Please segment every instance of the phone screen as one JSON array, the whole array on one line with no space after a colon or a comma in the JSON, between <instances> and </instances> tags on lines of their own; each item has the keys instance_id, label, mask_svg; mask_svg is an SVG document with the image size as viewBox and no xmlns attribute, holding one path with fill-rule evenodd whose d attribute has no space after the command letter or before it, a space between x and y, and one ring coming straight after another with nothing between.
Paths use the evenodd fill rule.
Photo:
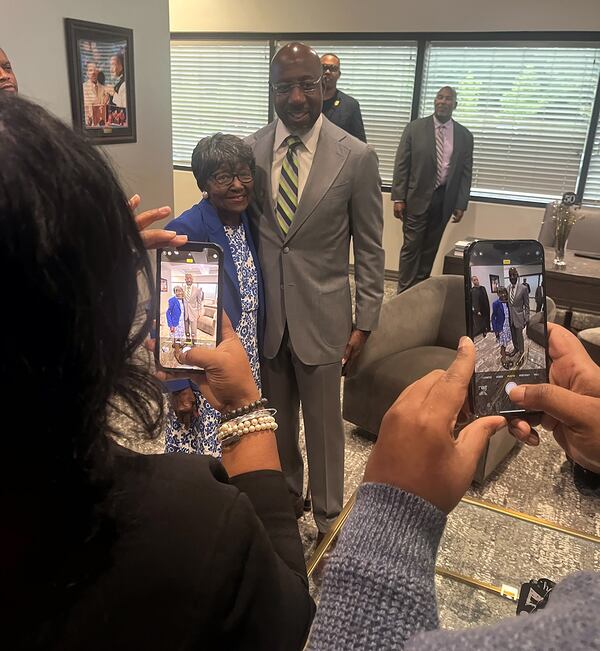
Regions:
<instances>
[{"instance_id":1,"label":"phone screen","mask_svg":"<svg viewBox=\"0 0 600 651\"><path fill-rule=\"evenodd\" d=\"M476 355L475 370L471 385L471 401L475 414L481 415L524 412L510 401L509 393L517 384L547 383L547 338L543 248L537 241L523 240L499 241L476 241L465 251L465 284L468 333L475 343Z\"/></svg>"},{"instance_id":2,"label":"phone screen","mask_svg":"<svg viewBox=\"0 0 600 651\"><path fill-rule=\"evenodd\" d=\"M158 326L158 338L155 349L158 362L162 368L178 370L200 367L180 364L176 357L176 350L186 351L193 347L214 348L220 340L221 328L221 298L220 294L222 259L222 251L219 246L211 243L189 243L185 246L175 249L158 249L157 280L157 290L158 294L156 322Z\"/></svg>"}]
</instances>

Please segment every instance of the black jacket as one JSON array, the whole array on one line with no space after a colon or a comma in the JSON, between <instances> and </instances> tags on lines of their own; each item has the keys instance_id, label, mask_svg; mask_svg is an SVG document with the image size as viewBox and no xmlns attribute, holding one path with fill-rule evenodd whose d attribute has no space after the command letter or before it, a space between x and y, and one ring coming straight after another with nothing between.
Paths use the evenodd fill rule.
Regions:
<instances>
[{"instance_id":1,"label":"black jacket","mask_svg":"<svg viewBox=\"0 0 600 651\"><path fill-rule=\"evenodd\" d=\"M68 616L64 637L57 646L61 649L108 650L158 649L171 651L194 649L302 649L316 608L309 594L302 547L288 492L281 472L263 471L242 475L229 480L223 467L211 457L177 454L144 456L120 450L115 462L114 510L117 528L110 567L87 588Z\"/></svg>"},{"instance_id":2,"label":"black jacket","mask_svg":"<svg viewBox=\"0 0 600 651\"><path fill-rule=\"evenodd\" d=\"M367 142L359 102L352 97L336 89L336 95L330 100L324 103L323 110L323 114L332 122L363 142Z\"/></svg>"}]
</instances>

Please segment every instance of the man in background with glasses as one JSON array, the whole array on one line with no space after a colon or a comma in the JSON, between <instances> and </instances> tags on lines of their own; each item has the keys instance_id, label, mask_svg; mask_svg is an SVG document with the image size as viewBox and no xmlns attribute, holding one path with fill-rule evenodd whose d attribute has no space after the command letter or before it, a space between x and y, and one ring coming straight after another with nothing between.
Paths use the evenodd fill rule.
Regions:
<instances>
[{"instance_id":1,"label":"man in background with glasses","mask_svg":"<svg viewBox=\"0 0 600 651\"><path fill-rule=\"evenodd\" d=\"M367 142L359 101L337 89L337 83L341 75L341 65L339 57L331 52L321 56L323 87L323 114L332 122L363 142Z\"/></svg>"},{"instance_id":2,"label":"man in background with glasses","mask_svg":"<svg viewBox=\"0 0 600 651\"><path fill-rule=\"evenodd\" d=\"M369 335L377 326L383 294L384 253L382 247L383 214L377 156L372 149L335 125L322 115L323 94L321 61L315 51L301 43L289 43L279 50L271 62L270 78L277 119L248 138L256 159L255 200L251 222L263 273L266 301L266 323L261 366L264 393L277 412L279 453L298 516L302 514L303 462L299 447L299 407L302 403L313 512L319 533L317 543L329 529L343 506L344 462L344 433L340 404L340 375L354 363ZM348 267L351 236L353 246L356 288L356 317L353 325Z\"/></svg>"}]
</instances>

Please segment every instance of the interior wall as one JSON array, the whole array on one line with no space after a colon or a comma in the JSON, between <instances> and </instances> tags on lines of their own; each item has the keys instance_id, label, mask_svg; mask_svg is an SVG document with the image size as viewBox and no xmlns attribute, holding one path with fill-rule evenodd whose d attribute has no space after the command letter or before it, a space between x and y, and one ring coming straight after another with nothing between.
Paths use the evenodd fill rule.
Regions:
<instances>
[{"instance_id":1,"label":"interior wall","mask_svg":"<svg viewBox=\"0 0 600 651\"><path fill-rule=\"evenodd\" d=\"M443 3L439 0L376 0L372 2L337 0L309 0L279 3L268 0L248 0L242 3L236 0L170 0L171 31L282 32L326 32L461 31L600 30L600 10L598 0L572 0L566 4L563 0L505 0L501 2L474 0L455 0L450 3Z\"/></svg>"},{"instance_id":2,"label":"interior wall","mask_svg":"<svg viewBox=\"0 0 600 651\"><path fill-rule=\"evenodd\" d=\"M103 148L113 164L128 195L136 192L142 196L142 209L173 204L173 180L172 171L169 27L168 0L126 0L104 0L100 3L87 0L19 0L19 2L4 3L2 9L2 36L0 44L12 62L18 80L20 94L37 102L71 125L72 123L64 23L63 18L72 18L129 28L133 29L137 138L137 143L109 145Z\"/></svg>"}]
</instances>

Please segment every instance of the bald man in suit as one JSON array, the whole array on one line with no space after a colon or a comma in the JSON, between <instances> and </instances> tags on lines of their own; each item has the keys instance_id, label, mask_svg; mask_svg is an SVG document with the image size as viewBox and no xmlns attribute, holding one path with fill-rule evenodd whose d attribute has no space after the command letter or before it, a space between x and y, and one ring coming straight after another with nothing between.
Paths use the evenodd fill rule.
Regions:
<instances>
[{"instance_id":1,"label":"bald man in suit","mask_svg":"<svg viewBox=\"0 0 600 651\"><path fill-rule=\"evenodd\" d=\"M291 43L280 49L271 63L271 76L277 119L248 138L256 157L255 204L251 221L264 279L266 302L266 324L261 372L265 394L277 411L279 451L282 465L298 514L303 484L303 462L298 444L300 403L302 404L314 518L321 537L328 531L343 506L344 461L344 434L340 401L340 381L343 367L348 368L361 350L370 332L377 327L383 292L384 254L382 246L383 215L378 163L375 151L322 116L321 64L317 53L302 43ZM350 241L353 245L356 288L356 308L354 325L348 274Z\"/></svg>"},{"instance_id":2,"label":"bald man in suit","mask_svg":"<svg viewBox=\"0 0 600 651\"><path fill-rule=\"evenodd\" d=\"M398 288L399 293L429 277L443 233L452 215L454 223L460 222L467 207L471 188L473 152L473 137L470 131L452 119L452 114L457 105L456 91L447 85L439 90L434 101L434 115L412 121L405 129L396 154L391 197L394 202L394 216L403 221L403 233L404 239L400 254Z\"/></svg>"}]
</instances>

